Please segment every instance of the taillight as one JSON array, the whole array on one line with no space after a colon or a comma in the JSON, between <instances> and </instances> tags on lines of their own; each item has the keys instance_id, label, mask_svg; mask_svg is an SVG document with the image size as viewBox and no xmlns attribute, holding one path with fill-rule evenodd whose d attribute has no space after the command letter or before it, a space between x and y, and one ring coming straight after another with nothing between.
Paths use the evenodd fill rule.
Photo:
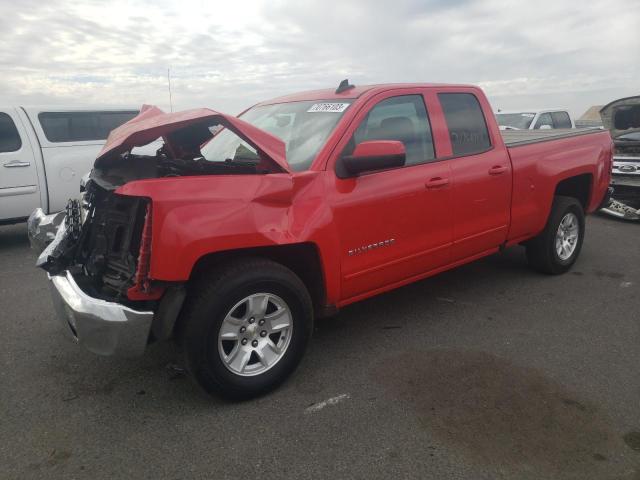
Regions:
<instances>
[{"instance_id":1,"label":"taillight","mask_svg":"<svg viewBox=\"0 0 640 480\"><path fill-rule=\"evenodd\" d=\"M145 217L141 237L140 246L134 279L134 285L127 290L127 297L131 300L154 300L160 298L163 292L163 288L154 288L150 282L149 275L151 256L152 228L152 205L149 201L146 206Z\"/></svg>"}]
</instances>

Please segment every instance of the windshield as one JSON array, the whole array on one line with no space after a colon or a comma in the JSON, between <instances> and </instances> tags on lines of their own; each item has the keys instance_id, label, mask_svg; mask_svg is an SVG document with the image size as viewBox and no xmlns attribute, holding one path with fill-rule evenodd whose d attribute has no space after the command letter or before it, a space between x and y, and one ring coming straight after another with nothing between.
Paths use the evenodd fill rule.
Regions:
<instances>
[{"instance_id":1,"label":"windshield","mask_svg":"<svg viewBox=\"0 0 640 480\"><path fill-rule=\"evenodd\" d=\"M316 155L339 120L350 105L350 101L307 101L258 106L247 111L240 117L245 121L278 137L286 144L286 151L287 161L291 169L295 171L302 171L308 169ZM258 159L256 150L228 129L223 129L204 146L200 149L205 160L214 161Z\"/></svg>"},{"instance_id":2,"label":"windshield","mask_svg":"<svg viewBox=\"0 0 640 480\"><path fill-rule=\"evenodd\" d=\"M500 113L496 114L496 116L499 126L516 128L519 129L527 129L530 127L531 123L535 116L535 113L522 112L524 113Z\"/></svg>"}]
</instances>

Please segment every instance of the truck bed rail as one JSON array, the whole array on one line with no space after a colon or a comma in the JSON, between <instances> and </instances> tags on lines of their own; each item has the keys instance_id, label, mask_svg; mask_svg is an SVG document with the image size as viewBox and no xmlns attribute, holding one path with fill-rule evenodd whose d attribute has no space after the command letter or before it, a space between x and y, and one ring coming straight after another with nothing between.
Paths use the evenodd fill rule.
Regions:
<instances>
[{"instance_id":1,"label":"truck bed rail","mask_svg":"<svg viewBox=\"0 0 640 480\"><path fill-rule=\"evenodd\" d=\"M603 130L598 128L583 128L581 129L561 129L539 130L500 130L506 147L514 147L553 140L603 132Z\"/></svg>"}]
</instances>

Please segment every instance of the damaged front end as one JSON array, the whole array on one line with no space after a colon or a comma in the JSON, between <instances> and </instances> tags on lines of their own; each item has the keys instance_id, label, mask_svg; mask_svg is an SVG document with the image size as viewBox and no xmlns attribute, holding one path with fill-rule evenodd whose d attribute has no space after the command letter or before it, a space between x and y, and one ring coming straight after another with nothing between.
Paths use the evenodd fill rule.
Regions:
<instances>
[{"instance_id":1,"label":"damaged front end","mask_svg":"<svg viewBox=\"0 0 640 480\"><path fill-rule=\"evenodd\" d=\"M135 356L143 352L150 338L150 333L157 305L150 299L135 302L128 294L129 290L145 288L143 279L138 275L145 263L142 232L148 219L149 200L116 195L101 188L92 180L85 185L81 200L70 200L65 211L55 217L59 222L55 236L38 257L36 265L47 271L55 308L67 334L92 352L103 355ZM53 223L47 216L35 215L30 220L30 232L44 231L42 225ZM33 244L38 245L38 240L31 235Z\"/></svg>"},{"instance_id":2,"label":"damaged front end","mask_svg":"<svg viewBox=\"0 0 640 480\"><path fill-rule=\"evenodd\" d=\"M88 292L96 297L111 301L128 301L127 290L135 284L141 265L148 262L142 247L142 233L145 227L150 221L150 203L148 199L118 195L102 188L95 182L91 180L84 185L81 200L70 200L66 208L65 214L54 239L43 251L35 264L52 275L57 275L66 270L84 278L83 282Z\"/></svg>"},{"instance_id":3,"label":"damaged front end","mask_svg":"<svg viewBox=\"0 0 640 480\"><path fill-rule=\"evenodd\" d=\"M609 129L614 142L614 150L611 185L614 189L613 200L601 211L617 218L634 221L640 221L640 95L617 100L603 107L600 112L605 128Z\"/></svg>"},{"instance_id":4,"label":"damaged front end","mask_svg":"<svg viewBox=\"0 0 640 480\"><path fill-rule=\"evenodd\" d=\"M168 189L180 177L188 176L261 174L287 171L282 141L238 119L206 109L166 114L154 107L143 107L140 115L111 133L88 178L82 182L80 198L70 200L64 212L47 216L40 209L33 212L28 223L30 240L35 249L44 247L35 264L47 272L56 308L67 332L76 341L97 354L130 356L141 354L150 340L163 340L170 336L185 295L184 285L153 279L151 275L151 250L153 230L153 198L120 193L120 187L132 182L166 177ZM219 161L208 161L199 149L213 137L212 126L222 125L237 135L240 140L230 156ZM153 156L134 154L136 148L154 142L162 138L162 145Z\"/></svg>"}]
</instances>

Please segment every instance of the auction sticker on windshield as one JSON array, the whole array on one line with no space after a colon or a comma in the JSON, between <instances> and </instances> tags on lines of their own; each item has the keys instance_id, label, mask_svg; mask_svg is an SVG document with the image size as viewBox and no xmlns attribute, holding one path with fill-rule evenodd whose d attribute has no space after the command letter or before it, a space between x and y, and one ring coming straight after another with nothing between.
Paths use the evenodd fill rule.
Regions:
<instances>
[{"instance_id":1,"label":"auction sticker on windshield","mask_svg":"<svg viewBox=\"0 0 640 480\"><path fill-rule=\"evenodd\" d=\"M339 113L344 111L349 105L349 103L316 103L311 106L306 112L324 112Z\"/></svg>"}]
</instances>

